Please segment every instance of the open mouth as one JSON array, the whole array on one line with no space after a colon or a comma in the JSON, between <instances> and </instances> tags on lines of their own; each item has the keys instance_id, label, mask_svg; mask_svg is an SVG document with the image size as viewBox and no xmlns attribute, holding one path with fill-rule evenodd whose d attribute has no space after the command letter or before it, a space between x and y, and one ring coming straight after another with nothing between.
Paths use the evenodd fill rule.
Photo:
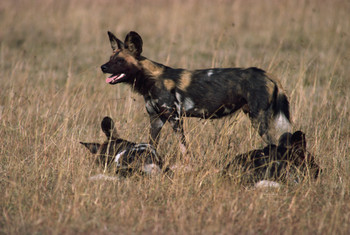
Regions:
<instances>
[{"instance_id":1,"label":"open mouth","mask_svg":"<svg viewBox=\"0 0 350 235\"><path fill-rule=\"evenodd\" d=\"M106 82L106 83L113 84L117 83L118 81L119 80L126 76L124 73L120 73L122 74L112 74L111 76L107 77Z\"/></svg>"}]
</instances>

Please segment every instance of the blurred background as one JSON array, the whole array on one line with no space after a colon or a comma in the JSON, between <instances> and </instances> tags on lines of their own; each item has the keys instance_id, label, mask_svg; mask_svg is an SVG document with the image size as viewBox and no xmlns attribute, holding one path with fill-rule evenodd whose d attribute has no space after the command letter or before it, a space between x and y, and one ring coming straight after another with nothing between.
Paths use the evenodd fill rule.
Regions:
<instances>
[{"instance_id":1,"label":"blurred background","mask_svg":"<svg viewBox=\"0 0 350 235\"><path fill-rule=\"evenodd\" d=\"M350 144L349 95L350 2L338 0L255 1L251 0L223 1L168 0L124 1L101 0L93 1L16 0L0 2L0 140L0 234L37 233L195 233L292 233L329 233L346 234L349 230L349 190L350 186L349 163ZM248 118L241 114L215 121L185 119L185 133L194 157L193 162L198 168L194 174L178 174L171 179L165 176L154 178L134 178L113 182L88 182L89 176L99 173L113 175L113 171L105 172L94 165L92 156L80 146L79 141L104 141L99 124L106 114L115 120L121 137L136 142L148 142L149 121L142 98L124 84L112 86L105 83L105 77L99 67L108 60L112 52L106 31L111 31L122 40L131 29L143 37L143 55L150 59L169 66L196 69L215 67L259 67L277 75L289 96L294 129L306 132L309 151L316 155L316 160L323 170L322 178L316 183L310 182L268 193L247 189L239 184L239 176L230 182L223 181L215 173L223 160L264 145L257 133L251 128ZM165 125L158 150L168 163L176 161L178 154L178 142L169 125Z\"/></svg>"}]
</instances>

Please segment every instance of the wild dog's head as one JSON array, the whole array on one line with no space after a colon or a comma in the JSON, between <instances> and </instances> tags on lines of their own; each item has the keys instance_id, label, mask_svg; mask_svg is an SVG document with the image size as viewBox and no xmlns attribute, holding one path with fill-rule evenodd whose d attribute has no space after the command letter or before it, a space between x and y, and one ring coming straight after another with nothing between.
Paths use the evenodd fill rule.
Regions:
<instances>
[{"instance_id":1,"label":"wild dog's head","mask_svg":"<svg viewBox=\"0 0 350 235\"><path fill-rule=\"evenodd\" d=\"M278 146L279 151L281 155L285 155L285 156L288 160L293 161L293 163L299 166L300 165L304 162L307 157L306 144L305 134L301 131L297 131L292 134L288 132L287 132L280 136Z\"/></svg>"},{"instance_id":2,"label":"wild dog's head","mask_svg":"<svg viewBox=\"0 0 350 235\"><path fill-rule=\"evenodd\" d=\"M247 153L237 155L237 156L224 167L223 173L228 175L232 171L242 170L242 180L249 182L263 180L278 180L292 182L294 183L299 182L306 177L317 178L320 172L320 168L316 163L314 157L306 149L306 143L305 134L299 130L294 133L285 132L279 139L278 146L274 145L269 145L262 149L253 150Z\"/></svg>"},{"instance_id":3,"label":"wild dog's head","mask_svg":"<svg viewBox=\"0 0 350 235\"><path fill-rule=\"evenodd\" d=\"M89 149L91 153L96 155L97 156L96 161L97 163L105 165L105 164L110 165L114 160L116 155L123 145L124 140L118 138L118 135L113 121L110 117L106 117L102 120L101 125L101 127L107 138L107 140L101 144L99 143L93 143L79 142L82 144L87 148Z\"/></svg>"},{"instance_id":4,"label":"wild dog's head","mask_svg":"<svg viewBox=\"0 0 350 235\"><path fill-rule=\"evenodd\" d=\"M101 123L101 127L107 138L108 139L101 144L97 143L91 143L79 142L83 145L90 150L90 152L97 156L96 161L98 164L110 166L113 163L115 163L117 173L121 173L123 175L127 175L130 173L137 171L151 174L160 172L162 166L162 162L153 146L149 144L136 144L120 138L119 137L116 130L115 125L112 119L106 116Z\"/></svg>"},{"instance_id":5,"label":"wild dog's head","mask_svg":"<svg viewBox=\"0 0 350 235\"><path fill-rule=\"evenodd\" d=\"M313 178L317 178L320 171L320 169L315 160L314 156L306 150L306 141L305 134L301 131L297 131L292 134L288 132L284 133L279 139L279 144L278 148L280 152L279 154L284 155L283 159L284 158L289 161L295 166L304 170L311 170Z\"/></svg>"},{"instance_id":6,"label":"wild dog's head","mask_svg":"<svg viewBox=\"0 0 350 235\"><path fill-rule=\"evenodd\" d=\"M142 39L138 33L132 31L127 34L124 43L116 37L113 33L109 32L108 33L109 38L113 52L111 56L109 61L101 66L102 72L112 74L106 79L106 83L115 84L123 82L132 83L137 74L141 69L138 61L140 58L142 51L142 47L143 43Z\"/></svg>"}]
</instances>

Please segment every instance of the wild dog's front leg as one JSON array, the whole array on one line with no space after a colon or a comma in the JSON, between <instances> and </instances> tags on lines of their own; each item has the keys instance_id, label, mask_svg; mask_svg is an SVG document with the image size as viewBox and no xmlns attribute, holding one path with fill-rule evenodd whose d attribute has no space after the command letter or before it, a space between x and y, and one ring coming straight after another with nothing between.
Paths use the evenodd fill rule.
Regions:
<instances>
[{"instance_id":1,"label":"wild dog's front leg","mask_svg":"<svg viewBox=\"0 0 350 235\"><path fill-rule=\"evenodd\" d=\"M186 162L190 161L189 160L189 155L190 155L187 148L186 138L185 137L183 127L183 120L177 117L174 117L168 121L171 123L173 129L176 133L178 136L180 142L179 144L180 150L185 159Z\"/></svg>"},{"instance_id":2,"label":"wild dog's front leg","mask_svg":"<svg viewBox=\"0 0 350 235\"><path fill-rule=\"evenodd\" d=\"M150 115L150 122L151 126L150 131L150 141L149 143L153 145L156 149L159 141L160 134L159 134L165 122L162 118L157 115Z\"/></svg>"},{"instance_id":3,"label":"wild dog's front leg","mask_svg":"<svg viewBox=\"0 0 350 235\"><path fill-rule=\"evenodd\" d=\"M158 144L159 138L159 134L166 120L165 118L160 115L159 114L159 109L154 103L150 97L145 97L146 105L146 109L150 117L150 126L151 124L150 133L150 139L149 143L152 144L156 149Z\"/></svg>"}]
</instances>

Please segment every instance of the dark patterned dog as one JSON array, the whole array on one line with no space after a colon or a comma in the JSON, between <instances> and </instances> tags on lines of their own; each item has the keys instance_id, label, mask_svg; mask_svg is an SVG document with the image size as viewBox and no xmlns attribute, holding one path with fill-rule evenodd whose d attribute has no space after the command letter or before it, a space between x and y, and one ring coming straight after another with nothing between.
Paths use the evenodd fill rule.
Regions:
<instances>
[{"instance_id":1,"label":"dark patterned dog","mask_svg":"<svg viewBox=\"0 0 350 235\"><path fill-rule=\"evenodd\" d=\"M165 122L169 121L174 131L180 135L180 148L184 154L187 148L183 128L182 116L210 119L220 118L232 114L241 109L249 116L253 126L257 129L260 136L268 143L274 143L276 138L272 130L280 131L279 135L290 129L289 102L279 82L263 70L254 67L245 69L241 68L217 68L198 70L175 69L152 61L141 55L143 48L143 42L140 36L135 32L130 32L126 37L124 42L115 37L112 33L108 33L113 52L109 61L101 66L102 72L112 74L105 81L110 84L125 83L131 85L133 89L144 97L147 111L150 117L150 143L156 147L159 139L159 134Z\"/></svg>"},{"instance_id":2,"label":"dark patterned dog","mask_svg":"<svg viewBox=\"0 0 350 235\"><path fill-rule=\"evenodd\" d=\"M317 178L320 172L320 168L316 163L314 157L306 149L305 133L298 131L292 134L288 132L282 135L279 140L278 146L274 145L269 145L264 148L251 151L247 153L238 155L224 167L224 174L230 175L231 171L234 175L238 172L241 172L243 181L246 182L255 183L263 180L267 180L297 183L306 177L313 178Z\"/></svg>"},{"instance_id":3,"label":"dark patterned dog","mask_svg":"<svg viewBox=\"0 0 350 235\"><path fill-rule=\"evenodd\" d=\"M138 144L119 138L113 121L110 117L105 117L101 123L101 127L107 138L105 142L101 144L97 143L91 143L79 142L90 150L90 152L96 155L96 162L104 166L109 166L115 163L116 167L116 172L125 175L134 172L141 172L149 174L156 173L160 172L162 167L162 162L155 149L152 145L144 143Z\"/></svg>"}]
</instances>

